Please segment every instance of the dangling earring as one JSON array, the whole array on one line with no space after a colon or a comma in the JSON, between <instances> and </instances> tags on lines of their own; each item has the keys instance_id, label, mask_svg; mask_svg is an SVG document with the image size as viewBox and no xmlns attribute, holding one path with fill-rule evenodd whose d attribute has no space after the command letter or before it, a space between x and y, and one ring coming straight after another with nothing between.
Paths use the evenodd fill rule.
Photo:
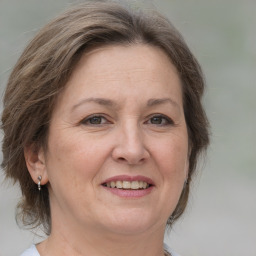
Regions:
<instances>
[{"instance_id":1,"label":"dangling earring","mask_svg":"<svg viewBox=\"0 0 256 256\"><path fill-rule=\"evenodd\" d=\"M42 176L40 176L42 175L38 176L38 185L37 183L38 187L39 192L41 189L41 182Z\"/></svg>"}]
</instances>

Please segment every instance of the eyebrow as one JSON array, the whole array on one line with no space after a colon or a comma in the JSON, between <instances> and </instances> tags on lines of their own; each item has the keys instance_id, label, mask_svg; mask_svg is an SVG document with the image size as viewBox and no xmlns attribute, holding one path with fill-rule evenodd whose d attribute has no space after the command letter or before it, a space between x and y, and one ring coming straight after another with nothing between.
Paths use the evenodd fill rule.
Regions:
<instances>
[{"instance_id":1,"label":"eyebrow","mask_svg":"<svg viewBox=\"0 0 256 256\"><path fill-rule=\"evenodd\" d=\"M170 98L161 98L159 99L149 99L147 103L147 106L152 107L150 106L160 105L164 104L169 103L174 106L178 108L179 108L179 104L177 102Z\"/></svg>"},{"instance_id":2,"label":"eyebrow","mask_svg":"<svg viewBox=\"0 0 256 256\"><path fill-rule=\"evenodd\" d=\"M76 104L72 107L72 111L77 108L84 104L89 103L95 103L103 106L112 107L116 107L119 105L113 101L109 99L103 98L97 98L91 97L93 98L89 98L81 100L80 102ZM156 98L152 98L154 99L149 99L147 102L147 106L150 107L164 104L169 103L175 107L179 109L179 105L177 102L170 98L162 98L158 99Z\"/></svg>"},{"instance_id":3,"label":"eyebrow","mask_svg":"<svg viewBox=\"0 0 256 256\"><path fill-rule=\"evenodd\" d=\"M111 100L103 98L95 98L91 97L93 98L89 98L81 100L80 102L76 104L72 107L72 111L80 106L84 104L89 103L91 102L96 103L100 105L111 107L113 107L117 105L116 103L115 103Z\"/></svg>"}]
</instances>

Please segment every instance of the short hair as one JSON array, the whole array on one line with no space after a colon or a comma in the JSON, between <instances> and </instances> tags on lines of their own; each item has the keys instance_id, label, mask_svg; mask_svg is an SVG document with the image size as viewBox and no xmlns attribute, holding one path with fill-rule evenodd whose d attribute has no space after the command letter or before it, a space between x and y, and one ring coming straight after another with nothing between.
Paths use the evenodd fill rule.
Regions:
<instances>
[{"instance_id":1,"label":"short hair","mask_svg":"<svg viewBox=\"0 0 256 256\"><path fill-rule=\"evenodd\" d=\"M89 1L71 8L42 28L32 41L28 45L17 62L8 80L3 102L4 108L2 115L2 127L4 134L2 147L3 155L2 167L7 178L12 178L15 182L19 182L23 197L17 207L18 211L16 216L25 226L34 227L43 225L46 235L51 233L51 222L48 186L42 186L42 191L38 193L37 186L33 181L27 169L24 154L24 147L34 144L38 148L47 146L47 137L52 113L58 96L65 86L81 56L92 49L108 45L124 45L143 44L155 46L163 50L169 57L171 62L176 68L182 83L184 113L188 131L189 145L190 150L188 179L175 210L168 220L167 225L171 225L184 211L188 200L190 182L195 170L199 157L209 143L209 124L201 102L205 84L203 75L199 64L187 46L183 38L169 21L155 10L147 11L124 5L116 1L105 0L101 1Z\"/></svg>"}]
</instances>

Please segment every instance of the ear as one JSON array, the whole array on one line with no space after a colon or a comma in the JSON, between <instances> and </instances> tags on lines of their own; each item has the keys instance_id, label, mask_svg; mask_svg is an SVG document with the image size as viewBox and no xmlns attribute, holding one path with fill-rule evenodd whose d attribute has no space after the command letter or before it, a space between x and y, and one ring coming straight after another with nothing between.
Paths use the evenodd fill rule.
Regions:
<instances>
[{"instance_id":1,"label":"ear","mask_svg":"<svg viewBox=\"0 0 256 256\"><path fill-rule=\"evenodd\" d=\"M37 144L32 144L24 148L24 155L27 167L28 170L31 176L31 177L36 184L39 182L38 177L41 176L41 184L44 185L48 182L48 176L46 167L45 154L45 153L42 147L38 148Z\"/></svg>"}]
</instances>

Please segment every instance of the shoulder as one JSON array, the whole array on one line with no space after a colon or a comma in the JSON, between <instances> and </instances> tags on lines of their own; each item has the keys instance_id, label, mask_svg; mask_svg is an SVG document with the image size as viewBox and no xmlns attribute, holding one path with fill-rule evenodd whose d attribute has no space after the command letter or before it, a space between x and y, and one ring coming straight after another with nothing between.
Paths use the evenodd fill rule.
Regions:
<instances>
[{"instance_id":1,"label":"shoulder","mask_svg":"<svg viewBox=\"0 0 256 256\"><path fill-rule=\"evenodd\" d=\"M40 256L40 255L37 250L35 245L32 245L32 246L23 252L20 256Z\"/></svg>"},{"instance_id":2,"label":"shoulder","mask_svg":"<svg viewBox=\"0 0 256 256\"><path fill-rule=\"evenodd\" d=\"M168 245L164 244L164 248L167 252L171 254L171 256L180 256L180 255L173 251Z\"/></svg>"}]
</instances>

